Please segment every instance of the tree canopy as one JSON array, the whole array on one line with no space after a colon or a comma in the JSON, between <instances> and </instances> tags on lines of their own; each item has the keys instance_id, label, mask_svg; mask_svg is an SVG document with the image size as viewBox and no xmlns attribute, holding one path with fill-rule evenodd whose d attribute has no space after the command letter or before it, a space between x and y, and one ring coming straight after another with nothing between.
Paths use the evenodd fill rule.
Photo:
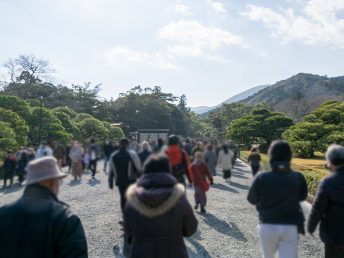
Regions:
<instances>
[{"instance_id":1,"label":"tree canopy","mask_svg":"<svg viewBox=\"0 0 344 258\"><path fill-rule=\"evenodd\" d=\"M301 157L313 157L315 152L324 152L329 144L333 143L344 144L344 102L331 101L323 103L320 107L304 117L304 121L294 125L287 130L284 134L285 138L287 138L296 154Z\"/></svg>"},{"instance_id":2,"label":"tree canopy","mask_svg":"<svg viewBox=\"0 0 344 258\"><path fill-rule=\"evenodd\" d=\"M292 119L280 113L272 112L267 109L261 108L255 108L251 114L235 120L229 125L228 130L228 138L237 142L239 142L249 146L253 143L258 143L265 144L265 147L269 146L272 141L276 139L281 138L283 132L293 124Z\"/></svg>"}]
</instances>

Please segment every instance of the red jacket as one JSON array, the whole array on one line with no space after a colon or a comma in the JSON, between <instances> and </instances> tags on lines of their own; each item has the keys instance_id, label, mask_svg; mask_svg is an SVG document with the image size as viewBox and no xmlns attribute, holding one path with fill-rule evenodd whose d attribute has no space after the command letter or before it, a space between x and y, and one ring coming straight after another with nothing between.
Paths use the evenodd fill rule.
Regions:
<instances>
[{"instance_id":1,"label":"red jacket","mask_svg":"<svg viewBox=\"0 0 344 258\"><path fill-rule=\"evenodd\" d=\"M209 189L209 183L213 184L213 178L210 172L209 171L207 164L203 161L197 160L199 161L196 161L192 164L191 169L194 181L194 185L200 187L205 191L208 191Z\"/></svg>"},{"instance_id":2,"label":"red jacket","mask_svg":"<svg viewBox=\"0 0 344 258\"><path fill-rule=\"evenodd\" d=\"M171 167L173 167L183 162L183 154L184 154L186 166L186 175L190 184L191 183L193 182L192 172L191 174L190 165L190 161L188 156L186 152L179 147L179 145L172 145L167 148L166 153L169 159Z\"/></svg>"}]
</instances>

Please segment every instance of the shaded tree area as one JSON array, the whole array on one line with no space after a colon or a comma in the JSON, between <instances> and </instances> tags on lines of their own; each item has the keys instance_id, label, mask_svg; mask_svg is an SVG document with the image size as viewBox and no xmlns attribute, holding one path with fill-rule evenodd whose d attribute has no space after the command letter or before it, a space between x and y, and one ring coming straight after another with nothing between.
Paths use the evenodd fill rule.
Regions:
<instances>
[{"instance_id":1,"label":"shaded tree area","mask_svg":"<svg viewBox=\"0 0 344 258\"><path fill-rule=\"evenodd\" d=\"M324 152L330 143L344 144L344 102L330 101L324 103L317 109L310 113L309 115L305 116L303 121L291 127L284 133L284 137L290 142L295 153L299 156L305 158L314 157L315 152Z\"/></svg>"},{"instance_id":2,"label":"shaded tree area","mask_svg":"<svg viewBox=\"0 0 344 258\"><path fill-rule=\"evenodd\" d=\"M280 138L285 130L289 128L293 124L293 120L281 113L273 112L267 109L263 108L254 108L252 113L248 115L232 121L229 125L227 133L228 134L228 138L242 144L244 144L248 147L254 144L260 144L263 152L267 150L268 147L272 141Z\"/></svg>"},{"instance_id":3,"label":"shaded tree area","mask_svg":"<svg viewBox=\"0 0 344 258\"><path fill-rule=\"evenodd\" d=\"M111 113L115 121L123 122L127 127L127 131L135 131L140 128L159 129L159 128L170 129L171 133L183 135L193 135L191 115L189 110L186 106L186 97L184 96L178 98L169 93L163 93L160 87L156 86L153 88L147 88L143 89L139 86L138 86L126 92L119 95L119 98L111 103Z\"/></svg>"},{"instance_id":4,"label":"shaded tree area","mask_svg":"<svg viewBox=\"0 0 344 258\"><path fill-rule=\"evenodd\" d=\"M28 115L27 107L34 108L39 108L43 104L45 108L52 109L52 115L58 118L64 127L67 134L88 136L92 135L87 128L91 124L94 126L98 124L93 120L89 120L80 127L82 119L95 119L112 124L117 123L123 124L123 128L127 133L142 128L152 128L150 129L163 128L170 129L171 133L183 135L202 135L198 129L205 124L194 114L192 114L187 106L187 100L185 95L178 97L170 93L163 92L160 86L142 88L139 86L133 88L125 93L121 93L117 99L102 99L99 94L101 90L101 84L94 84L87 82L81 85L75 85L67 86L54 83L54 79L52 76L55 71L50 65L48 61L42 58L38 58L32 55L22 55L14 59L8 59L3 65L7 72L6 81L2 83L2 87L0 95L11 96L16 96L25 101L26 107L14 107L15 104L8 103L13 106L11 110L15 112L21 112L22 116L25 120L31 116L23 114L26 112ZM32 141L37 133L36 128L32 128L30 135ZM99 128L98 132L104 135L104 130ZM106 124L105 129L110 131L109 124ZM7 104L0 104L0 107L6 108ZM112 130L113 136L119 133ZM206 129L200 131L206 133Z\"/></svg>"},{"instance_id":5,"label":"shaded tree area","mask_svg":"<svg viewBox=\"0 0 344 258\"><path fill-rule=\"evenodd\" d=\"M7 150L11 149L15 150L22 146L35 146L44 141L46 142L57 141L64 143L74 139L79 141L86 142L93 138L97 140L102 140L106 138L114 139L118 139L124 136L122 129L105 121L102 121L89 114L76 112L72 109L68 107L59 107L51 109L45 106L43 102L39 101L39 105L33 101L27 101L15 96L0 95L0 157L3 158Z\"/></svg>"}]
</instances>

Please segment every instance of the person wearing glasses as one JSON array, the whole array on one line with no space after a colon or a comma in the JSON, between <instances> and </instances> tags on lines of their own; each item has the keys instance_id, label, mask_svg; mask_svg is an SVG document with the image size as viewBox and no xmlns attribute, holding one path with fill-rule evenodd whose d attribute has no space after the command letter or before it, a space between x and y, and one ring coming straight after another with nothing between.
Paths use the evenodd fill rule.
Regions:
<instances>
[{"instance_id":1,"label":"person wearing glasses","mask_svg":"<svg viewBox=\"0 0 344 258\"><path fill-rule=\"evenodd\" d=\"M57 197L63 178L67 176L61 171L55 158L51 157L44 157L29 162L27 169L27 177L24 183L26 187L21 198L13 203L5 205L0 208L0 253L1 258L21 258L19 257L36 258L75 257L79 258L88 257L87 250L87 243L83 227L79 218L71 212L67 205L59 201Z\"/></svg>"},{"instance_id":2,"label":"person wearing glasses","mask_svg":"<svg viewBox=\"0 0 344 258\"><path fill-rule=\"evenodd\" d=\"M326 162L325 167L330 170L331 174L322 180L318 188L316 196L310 215L308 226L308 233L313 234L320 221L320 237L325 245L325 258L344 258L344 147L339 145L331 145L328 149L326 155Z\"/></svg>"}]
</instances>

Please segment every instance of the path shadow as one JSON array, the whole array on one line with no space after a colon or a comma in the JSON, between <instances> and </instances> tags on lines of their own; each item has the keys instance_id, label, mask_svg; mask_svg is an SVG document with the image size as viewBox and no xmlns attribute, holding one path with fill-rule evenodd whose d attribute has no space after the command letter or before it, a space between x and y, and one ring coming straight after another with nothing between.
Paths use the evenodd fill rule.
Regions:
<instances>
[{"instance_id":1,"label":"path shadow","mask_svg":"<svg viewBox=\"0 0 344 258\"><path fill-rule=\"evenodd\" d=\"M81 180L79 179L76 180L72 179L67 185L71 187L78 185L82 184L81 183Z\"/></svg>"},{"instance_id":2,"label":"path shadow","mask_svg":"<svg viewBox=\"0 0 344 258\"><path fill-rule=\"evenodd\" d=\"M249 178L245 176L241 173L234 172L233 171L232 176L235 177L243 179L249 179Z\"/></svg>"},{"instance_id":3,"label":"path shadow","mask_svg":"<svg viewBox=\"0 0 344 258\"><path fill-rule=\"evenodd\" d=\"M188 247L187 248L188 253L190 257L204 257L208 258L211 257L207 250L199 243L198 244L197 240L202 240L201 231L198 229L195 234L191 237L187 238L184 238L192 245L193 245L196 251L197 252L195 252Z\"/></svg>"},{"instance_id":4,"label":"path shadow","mask_svg":"<svg viewBox=\"0 0 344 258\"><path fill-rule=\"evenodd\" d=\"M0 189L0 193L7 194L15 193L15 192L19 191L24 187L19 184L21 183L15 183L10 186L9 185L5 187L1 187Z\"/></svg>"},{"instance_id":5,"label":"path shadow","mask_svg":"<svg viewBox=\"0 0 344 258\"><path fill-rule=\"evenodd\" d=\"M246 168L245 169L239 168L235 168L231 171L234 172L244 174L252 173L251 172L251 170Z\"/></svg>"},{"instance_id":6,"label":"path shadow","mask_svg":"<svg viewBox=\"0 0 344 258\"><path fill-rule=\"evenodd\" d=\"M116 245L113 246L113 253L115 258L125 258L125 256L124 256L120 246L116 244Z\"/></svg>"},{"instance_id":7,"label":"path shadow","mask_svg":"<svg viewBox=\"0 0 344 258\"><path fill-rule=\"evenodd\" d=\"M197 252L195 252L189 248L187 248L187 250L190 258L191 257L202 257L211 258L210 254L208 252L203 246L193 239L191 238L187 239L187 241L193 245L196 251Z\"/></svg>"},{"instance_id":8,"label":"path shadow","mask_svg":"<svg viewBox=\"0 0 344 258\"><path fill-rule=\"evenodd\" d=\"M89 179L87 184L91 186L95 186L101 183L101 181L95 178L90 178L92 179Z\"/></svg>"},{"instance_id":9,"label":"path shadow","mask_svg":"<svg viewBox=\"0 0 344 258\"><path fill-rule=\"evenodd\" d=\"M217 183L216 183L211 186L211 187L216 189L230 192L238 194L239 192L239 191L230 187L229 186Z\"/></svg>"},{"instance_id":10,"label":"path shadow","mask_svg":"<svg viewBox=\"0 0 344 258\"><path fill-rule=\"evenodd\" d=\"M243 242L247 242L249 240L247 240L242 232L235 223L231 222L227 223L226 221L222 220L211 214L206 213L203 217L204 222L209 226L213 228L220 233L234 238L238 240Z\"/></svg>"},{"instance_id":11,"label":"path shadow","mask_svg":"<svg viewBox=\"0 0 344 258\"><path fill-rule=\"evenodd\" d=\"M230 181L230 186L231 186L244 190L248 190L249 188L249 186L240 184L241 183L231 182Z\"/></svg>"}]
</instances>

